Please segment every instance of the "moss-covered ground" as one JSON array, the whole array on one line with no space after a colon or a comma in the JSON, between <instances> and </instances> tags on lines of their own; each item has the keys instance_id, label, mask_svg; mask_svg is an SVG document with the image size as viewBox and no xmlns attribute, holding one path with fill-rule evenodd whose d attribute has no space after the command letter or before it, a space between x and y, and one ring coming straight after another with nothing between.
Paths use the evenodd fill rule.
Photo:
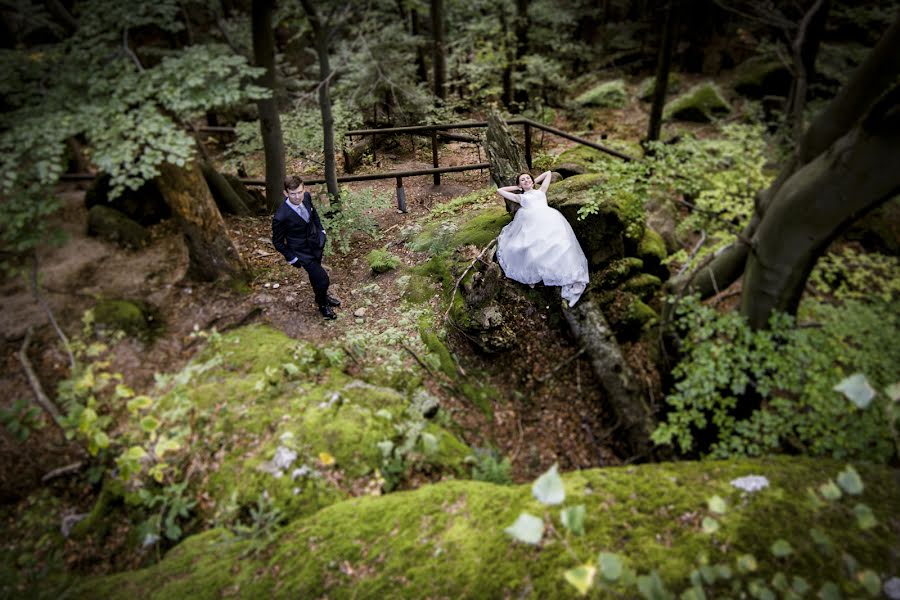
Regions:
<instances>
[{"instance_id":1,"label":"moss-covered ground","mask_svg":"<svg viewBox=\"0 0 900 600\"><path fill-rule=\"evenodd\" d=\"M582 563L596 563L598 552L618 553L637 574L656 571L671 590L686 589L690 572L707 562L731 565L732 579L770 581L777 572L803 577L817 588L825 579L850 587L854 578L846 573L846 556L851 554L860 566L884 574L892 573L891 552L896 550L896 517L900 509L895 473L888 468L858 467L865 485L864 495L844 499L842 504L816 509L808 493L843 469L841 463L791 458L771 458L722 462L688 462L589 470L564 475L565 506L585 505L584 536L566 534L557 507L547 510L532 497L530 486L507 487L477 482L447 482L378 498L357 498L338 503L291 523L270 543L260 546L216 529L183 542L154 567L139 571L77 581L66 597L151 598L287 597L372 598L433 598L574 597L576 592L563 581L563 572ZM557 537L547 532L537 547L514 541L503 532L523 511L542 516L559 533ZM765 475L771 485L757 492L741 492L728 482L746 475ZM854 524L852 507L860 501L872 508L878 524L864 532ZM835 546L831 554L817 550L809 535L812 528L819 528ZM775 558L770 547L781 538L796 550L789 558ZM743 554L752 554L758 566L754 572L742 575L736 563ZM711 510L708 500L717 495L726 502L725 515ZM702 522L713 517L722 525L715 533L704 533ZM637 597L636 589L621 589L602 597Z\"/></svg>"}]
</instances>

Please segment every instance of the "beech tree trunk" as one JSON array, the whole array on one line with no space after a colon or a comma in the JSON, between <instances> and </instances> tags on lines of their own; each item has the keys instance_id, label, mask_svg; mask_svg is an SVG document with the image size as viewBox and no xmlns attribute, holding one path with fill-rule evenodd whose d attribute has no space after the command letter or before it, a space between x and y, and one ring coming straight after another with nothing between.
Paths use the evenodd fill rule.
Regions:
<instances>
[{"instance_id":1,"label":"beech tree trunk","mask_svg":"<svg viewBox=\"0 0 900 600\"><path fill-rule=\"evenodd\" d=\"M814 75L815 61L828 12L830 0L817 0L804 16L799 26L797 35L791 45L794 75L785 114L789 115L793 139L798 144L802 138L804 127L804 113L809 82Z\"/></svg>"},{"instance_id":2,"label":"beech tree trunk","mask_svg":"<svg viewBox=\"0 0 900 600\"><path fill-rule=\"evenodd\" d=\"M625 360L613 333L595 299L584 296L573 308L563 308L563 313L579 345L585 348L591 360L592 368L605 392L607 404L613 411L634 458L649 458L653 450L651 435L656 425L651 409L647 404L632 372Z\"/></svg>"},{"instance_id":3,"label":"beech tree trunk","mask_svg":"<svg viewBox=\"0 0 900 600\"><path fill-rule=\"evenodd\" d=\"M266 196L269 209L274 210L283 199L283 191L285 175L283 138L276 98L275 55L275 45L271 22L273 14L273 0L252 0L252 36L255 61L257 66L264 68L265 72L258 83L272 92L272 97L257 101L266 163Z\"/></svg>"},{"instance_id":4,"label":"beech tree trunk","mask_svg":"<svg viewBox=\"0 0 900 600\"><path fill-rule=\"evenodd\" d=\"M327 190L333 207L339 206L340 196L337 179L334 134L334 126L329 88L332 74L329 59L329 37L326 25L320 18L311 0L299 0L312 26L319 63L320 79L318 90L319 103L322 119L324 146L324 166Z\"/></svg>"},{"instance_id":5,"label":"beech tree trunk","mask_svg":"<svg viewBox=\"0 0 900 600\"><path fill-rule=\"evenodd\" d=\"M510 133L509 129L499 113L493 108L487 117L487 128L485 136L485 149L490 166L490 173L494 182L498 187L502 187L516 184L517 175L528 170L524 155L519 145ZM513 215L518 208L518 204L505 199L507 211Z\"/></svg>"},{"instance_id":6,"label":"beech tree trunk","mask_svg":"<svg viewBox=\"0 0 900 600\"><path fill-rule=\"evenodd\" d=\"M165 163L160 166L161 174L156 181L162 195L165 199L184 234L189 253L188 277L200 281L213 281L223 277L246 282L248 277L247 268L231 239L198 164L192 163L184 168Z\"/></svg>"},{"instance_id":7,"label":"beech tree trunk","mask_svg":"<svg viewBox=\"0 0 900 600\"><path fill-rule=\"evenodd\" d=\"M239 216L250 216L251 212L244 202L226 179L211 165L203 160L200 165L204 178L216 202L220 209L227 213Z\"/></svg>"}]
</instances>

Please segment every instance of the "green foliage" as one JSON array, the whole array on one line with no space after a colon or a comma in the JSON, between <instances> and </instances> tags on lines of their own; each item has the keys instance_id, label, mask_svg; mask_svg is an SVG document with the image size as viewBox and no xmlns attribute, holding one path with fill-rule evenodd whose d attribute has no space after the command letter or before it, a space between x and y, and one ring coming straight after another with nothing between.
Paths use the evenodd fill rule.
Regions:
<instances>
[{"instance_id":1,"label":"green foliage","mask_svg":"<svg viewBox=\"0 0 900 600\"><path fill-rule=\"evenodd\" d=\"M372 272L376 274L384 273L395 269L402 264L400 258L392 254L385 248L372 250L367 256L366 259Z\"/></svg>"},{"instance_id":2,"label":"green foliage","mask_svg":"<svg viewBox=\"0 0 900 600\"><path fill-rule=\"evenodd\" d=\"M43 428L45 424L43 419L41 409L33 403L25 399L15 399L9 407L0 408L0 421L10 434L20 441L24 441L28 439L33 431L39 430Z\"/></svg>"},{"instance_id":3,"label":"green foliage","mask_svg":"<svg viewBox=\"0 0 900 600\"><path fill-rule=\"evenodd\" d=\"M340 209L331 211L321 210L320 214L323 225L327 232L326 245L326 251L329 252L335 249L342 254L348 254L353 235L358 233L366 235L374 239L380 239L380 233L374 216L378 212L387 208L392 201L389 192L380 192L372 188L366 188L360 191L348 190L342 191Z\"/></svg>"},{"instance_id":4,"label":"green foliage","mask_svg":"<svg viewBox=\"0 0 900 600\"><path fill-rule=\"evenodd\" d=\"M149 546L158 542L163 535L170 541L178 541L182 536L183 532L179 523L190 516L191 511L196 504L196 500L191 500L186 497L187 480L178 483L174 483L155 491L145 488L138 490L138 495L144 507L155 512L144 523L139 526L138 531L144 546Z\"/></svg>"},{"instance_id":5,"label":"green foliage","mask_svg":"<svg viewBox=\"0 0 900 600\"><path fill-rule=\"evenodd\" d=\"M436 205L431 209L430 216L432 218L444 217L449 215L460 214L463 208L479 207L488 204L493 204L496 200L496 189L492 187L488 187L461 196L457 196L446 202Z\"/></svg>"},{"instance_id":6,"label":"green foliage","mask_svg":"<svg viewBox=\"0 0 900 600\"><path fill-rule=\"evenodd\" d=\"M586 91L577 97L575 101L578 105L586 106L608 108L622 108L628 103L628 94L626 89L624 80L619 79L602 83Z\"/></svg>"},{"instance_id":7,"label":"green foliage","mask_svg":"<svg viewBox=\"0 0 900 600\"><path fill-rule=\"evenodd\" d=\"M839 307L808 301L800 315L821 321L821 327L797 327L792 318L776 314L769 330L751 331L739 314L721 314L690 299L679 310L678 324L687 333L682 342L682 359L672 372L678 381L666 400L670 410L652 438L658 443L677 443L681 451L709 452L713 457L752 456L787 450L839 458L861 458L881 462L890 461L897 453L893 432L892 400L882 395L867 404L849 400L834 387L849 373L864 370L880 390L900 379L898 348L892 341L898 332L896 304L863 304L852 300ZM717 438L707 447L698 443L697 432L714 431ZM758 399L749 412L744 406L750 396Z\"/></svg>"},{"instance_id":8,"label":"green foliage","mask_svg":"<svg viewBox=\"0 0 900 600\"><path fill-rule=\"evenodd\" d=\"M492 448L484 449L476 448L472 460L472 479L479 481L484 481L501 485L507 485L513 483L510 476L511 466L509 458L501 456L497 450Z\"/></svg>"},{"instance_id":9,"label":"green foliage","mask_svg":"<svg viewBox=\"0 0 900 600\"><path fill-rule=\"evenodd\" d=\"M681 95L668 102L664 108L663 119L679 119L693 121L712 121L718 115L729 113L732 109L731 105L725 100L717 86L709 80L696 85Z\"/></svg>"},{"instance_id":10,"label":"green foliage","mask_svg":"<svg viewBox=\"0 0 900 600\"><path fill-rule=\"evenodd\" d=\"M819 258L809 278L809 285L819 293L832 295L839 300L878 300L884 302L896 301L900 296L900 261L897 257L884 255L874 252L860 252L849 245L830 252Z\"/></svg>"}]
</instances>

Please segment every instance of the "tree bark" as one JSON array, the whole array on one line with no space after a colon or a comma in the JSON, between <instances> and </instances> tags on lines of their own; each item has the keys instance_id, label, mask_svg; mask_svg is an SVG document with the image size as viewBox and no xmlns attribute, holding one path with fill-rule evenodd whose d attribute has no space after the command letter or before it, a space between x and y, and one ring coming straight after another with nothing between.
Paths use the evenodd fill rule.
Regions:
<instances>
[{"instance_id":1,"label":"tree bark","mask_svg":"<svg viewBox=\"0 0 900 600\"><path fill-rule=\"evenodd\" d=\"M252 36L255 61L256 65L265 69L258 84L272 91L272 97L257 101L266 165L266 197L269 208L273 211L282 200L285 175L283 138L276 98L275 53L275 45L271 22L273 14L273 0L252 0Z\"/></svg>"},{"instance_id":2,"label":"tree bark","mask_svg":"<svg viewBox=\"0 0 900 600\"><path fill-rule=\"evenodd\" d=\"M299 0L306 13L313 31L320 72L320 82L318 88L319 103L322 119L324 146L324 166L327 190L333 207L339 206L340 200L340 193L337 180L334 135L334 126L329 88L332 75L329 59L329 38L326 26L320 18L311 0Z\"/></svg>"},{"instance_id":3,"label":"tree bark","mask_svg":"<svg viewBox=\"0 0 900 600\"><path fill-rule=\"evenodd\" d=\"M228 213L240 216L250 216L251 212L248 207L233 188L229 182L211 165L204 161L200 165L204 178L218 206Z\"/></svg>"},{"instance_id":4,"label":"tree bark","mask_svg":"<svg viewBox=\"0 0 900 600\"><path fill-rule=\"evenodd\" d=\"M495 110L491 110L487 120L488 125L485 136L485 149L490 165L490 173L494 182L498 187L502 187L516 184L516 178L519 173L528 171L527 165L520 146L511 135L507 126L499 113ZM505 199L507 211L514 214L519 205L515 203Z\"/></svg>"},{"instance_id":5,"label":"tree bark","mask_svg":"<svg viewBox=\"0 0 900 600\"><path fill-rule=\"evenodd\" d=\"M670 68L676 18L677 12L673 6L675 0L670 0L666 5L654 84L654 90L647 136L648 141L659 140L661 128L663 108L665 103Z\"/></svg>"},{"instance_id":6,"label":"tree bark","mask_svg":"<svg viewBox=\"0 0 900 600\"><path fill-rule=\"evenodd\" d=\"M633 456L646 459L651 456L653 448L650 436L656 426L651 409L646 403L634 376L624 358L615 337L595 299L584 296L573 308L563 308L563 313L578 344L585 348L590 358L592 368L606 394L606 401L613 412L628 444Z\"/></svg>"},{"instance_id":7,"label":"tree bark","mask_svg":"<svg viewBox=\"0 0 900 600\"><path fill-rule=\"evenodd\" d=\"M900 193L900 105L900 85L896 85L874 108L863 123L835 142L830 149L796 172L781 188L771 202L753 238L754 252L748 258L740 309L754 328L766 327L772 311L796 313L809 274L821 254L842 230L869 210Z\"/></svg>"},{"instance_id":8,"label":"tree bark","mask_svg":"<svg viewBox=\"0 0 900 600\"><path fill-rule=\"evenodd\" d=\"M430 0L430 7L432 28L433 48L432 56L433 66L434 90L434 95L442 100L446 99L446 91L445 87L446 77L446 68L444 42L444 15L443 0Z\"/></svg>"},{"instance_id":9,"label":"tree bark","mask_svg":"<svg viewBox=\"0 0 900 600\"><path fill-rule=\"evenodd\" d=\"M808 85L810 80L814 75L815 59L817 53L829 7L829 0L817 0L804 16L799 26L797 35L791 46L794 71L794 78L792 82L786 113L790 118L792 134L794 142L799 144L802 139L804 128L804 120L803 113L805 109Z\"/></svg>"},{"instance_id":10,"label":"tree bark","mask_svg":"<svg viewBox=\"0 0 900 600\"><path fill-rule=\"evenodd\" d=\"M201 281L214 281L224 276L239 281L244 281L248 278L247 268L229 236L227 229L198 165L193 163L184 168L165 163L160 167L161 175L156 179L159 189L184 233L189 253L188 277Z\"/></svg>"}]
</instances>

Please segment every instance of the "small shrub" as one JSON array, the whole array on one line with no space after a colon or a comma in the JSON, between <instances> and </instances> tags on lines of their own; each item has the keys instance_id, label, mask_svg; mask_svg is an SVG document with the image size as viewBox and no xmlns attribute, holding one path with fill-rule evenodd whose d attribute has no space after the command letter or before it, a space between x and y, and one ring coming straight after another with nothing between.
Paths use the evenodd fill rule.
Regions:
<instances>
[{"instance_id":1,"label":"small shrub","mask_svg":"<svg viewBox=\"0 0 900 600\"><path fill-rule=\"evenodd\" d=\"M396 256L392 254L385 249L377 249L370 252L367 256L367 261L372 272L376 274L384 273L395 269L401 264L401 260Z\"/></svg>"}]
</instances>

